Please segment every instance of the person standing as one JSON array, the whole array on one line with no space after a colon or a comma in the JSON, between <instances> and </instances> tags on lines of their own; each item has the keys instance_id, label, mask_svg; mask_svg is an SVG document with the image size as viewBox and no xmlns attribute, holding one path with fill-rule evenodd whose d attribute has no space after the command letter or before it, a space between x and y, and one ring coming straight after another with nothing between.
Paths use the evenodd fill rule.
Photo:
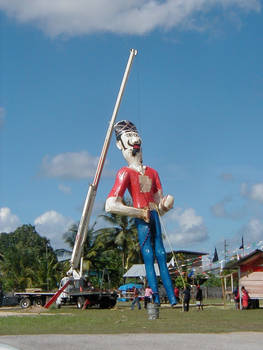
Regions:
<instances>
[{"instance_id":1,"label":"person standing","mask_svg":"<svg viewBox=\"0 0 263 350\"><path fill-rule=\"evenodd\" d=\"M249 296L248 292L245 288L244 286L241 287L242 303L242 309L248 309L249 300Z\"/></svg>"},{"instance_id":2,"label":"person standing","mask_svg":"<svg viewBox=\"0 0 263 350\"><path fill-rule=\"evenodd\" d=\"M174 294L178 302L180 302L180 298L179 293L180 295L179 289L176 285L174 289Z\"/></svg>"},{"instance_id":3,"label":"person standing","mask_svg":"<svg viewBox=\"0 0 263 350\"><path fill-rule=\"evenodd\" d=\"M133 293L133 300L131 306L131 310L135 310L134 309L135 304L137 304L139 310L141 310L141 307L139 295L139 290L135 287L134 286Z\"/></svg>"},{"instance_id":4,"label":"person standing","mask_svg":"<svg viewBox=\"0 0 263 350\"><path fill-rule=\"evenodd\" d=\"M144 306L145 310L147 308L147 304L150 303L151 303L153 292L151 288L149 287L151 286L147 286L145 290L144 299Z\"/></svg>"},{"instance_id":5,"label":"person standing","mask_svg":"<svg viewBox=\"0 0 263 350\"><path fill-rule=\"evenodd\" d=\"M188 312L189 310L190 294L190 290L189 286L185 286L183 293L183 303L184 311Z\"/></svg>"},{"instance_id":6,"label":"person standing","mask_svg":"<svg viewBox=\"0 0 263 350\"><path fill-rule=\"evenodd\" d=\"M162 303L163 303L167 304L168 302L167 294L165 289L162 283L161 282L158 288L158 291L161 304ZM153 297L154 299L154 296Z\"/></svg>"},{"instance_id":7,"label":"person standing","mask_svg":"<svg viewBox=\"0 0 263 350\"><path fill-rule=\"evenodd\" d=\"M203 299L202 290L198 284L197 288L196 299L196 305L198 306L198 310L201 310L199 309L203 310L203 305L202 301Z\"/></svg>"},{"instance_id":8,"label":"person standing","mask_svg":"<svg viewBox=\"0 0 263 350\"><path fill-rule=\"evenodd\" d=\"M235 305L235 308L237 311L240 307L240 300L239 289L237 286L233 292Z\"/></svg>"}]
</instances>

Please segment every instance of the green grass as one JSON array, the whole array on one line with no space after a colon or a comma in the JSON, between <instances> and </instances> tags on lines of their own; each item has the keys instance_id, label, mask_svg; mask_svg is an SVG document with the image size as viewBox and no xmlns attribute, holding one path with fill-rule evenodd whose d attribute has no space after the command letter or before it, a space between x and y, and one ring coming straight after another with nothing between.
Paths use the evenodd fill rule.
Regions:
<instances>
[{"instance_id":1,"label":"green grass","mask_svg":"<svg viewBox=\"0 0 263 350\"><path fill-rule=\"evenodd\" d=\"M119 306L115 309L108 310L90 309L84 311L73 308L65 307L59 310L51 310L35 313L31 311L30 316L22 315L29 310L15 310L20 312L19 316L0 317L0 335L35 334L109 334L132 333L213 333L232 332L253 331L262 332L263 316L263 309L238 311L234 310L232 305L226 308L215 306L205 307L204 311L198 311L194 308L190 308L189 312L182 312L181 308L173 309L169 307L160 309L160 317L156 320L148 320L148 315L146 309L130 311L129 304Z\"/></svg>"}]
</instances>

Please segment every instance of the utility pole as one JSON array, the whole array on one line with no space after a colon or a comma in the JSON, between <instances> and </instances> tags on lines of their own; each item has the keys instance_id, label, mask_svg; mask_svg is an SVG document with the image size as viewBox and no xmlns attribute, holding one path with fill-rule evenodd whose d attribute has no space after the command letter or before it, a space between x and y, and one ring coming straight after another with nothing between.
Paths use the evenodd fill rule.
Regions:
<instances>
[{"instance_id":1,"label":"utility pole","mask_svg":"<svg viewBox=\"0 0 263 350\"><path fill-rule=\"evenodd\" d=\"M224 261L226 264L227 256L227 244L225 239L224 241Z\"/></svg>"}]
</instances>

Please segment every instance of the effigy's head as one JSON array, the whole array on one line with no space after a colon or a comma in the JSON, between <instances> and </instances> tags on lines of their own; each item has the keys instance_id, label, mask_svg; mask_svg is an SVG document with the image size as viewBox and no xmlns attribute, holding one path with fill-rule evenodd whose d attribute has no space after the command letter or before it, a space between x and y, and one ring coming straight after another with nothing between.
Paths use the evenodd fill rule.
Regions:
<instances>
[{"instance_id":1,"label":"effigy's head","mask_svg":"<svg viewBox=\"0 0 263 350\"><path fill-rule=\"evenodd\" d=\"M124 158L129 162L135 159L142 161L141 160L142 156L141 147L142 141L139 135L135 125L131 122L126 120L122 120L115 124L114 128L115 130L116 139L117 143L116 143L118 148L122 151Z\"/></svg>"}]
</instances>

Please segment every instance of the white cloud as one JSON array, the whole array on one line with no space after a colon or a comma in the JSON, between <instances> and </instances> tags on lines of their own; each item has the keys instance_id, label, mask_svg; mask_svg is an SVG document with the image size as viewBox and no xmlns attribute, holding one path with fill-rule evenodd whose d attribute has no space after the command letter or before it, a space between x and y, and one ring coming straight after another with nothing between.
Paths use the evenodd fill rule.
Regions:
<instances>
[{"instance_id":1,"label":"white cloud","mask_svg":"<svg viewBox=\"0 0 263 350\"><path fill-rule=\"evenodd\" d=\"M248 184L244 183L241 186L241 191L240 191L243 196L256 201L263 202L263 183L259 183L249 186Z\"/></svg>"},{"instance_id":2,"label":"white cloud","mask_svg":"<svg viewBox=\"0 0 263 350\"><path fill-rule=\"evenodd\" d=\"M15 230L21 223L19 218L14 214L13 215L10 209L6 207L2 207L1 209L0 207L0 232L10 233L11 232Z\"/></svg>"},{"instance_id":3,"label":"white cloud","mask_svg":"<svg viewBox=\"0 0 263 350\"><path fill-rule=\"evenodd\" d=\"M246 183L242 183L240 189L240 194L245 197L248 195L248 184Z\"/></svg>"},{"instance_id":4,"label":"white cloud","mask_svg":"<svg viewBox=\"0 0 263 350\"><path fill-rule=\"evenodd\" d=\"M70 194L71 192L71 187L69 186L63 185L65 184L59 184L58 187L58 189L62 192L66 194Z\"/></svg>"},{"instance_id":5,"label":"white cloud","mask_svg":"<svg viewBox=\"0 0 263 350\"><path fill-rule=\"evenodd\" d=\"M119 0L98 0L94 1L86 0L55 0L51 1L43 0L0 0L0 9L10 16L22 23L32 23L51 36L65 35L70 36L88 34L96 32L110 32L120 34L130 34L141 35L160 28L168 30L175 27L185 28L198 29L197 20L199 16L205 15L211 10L220 8L224 11L236 9L247 12L250 11L260 11L260 0L219 0L215 1L207 0Z\"/></svg>"},{"instance_id":6,"label":"white cloud","mask_svg":"<svg viewBox=\"0 0 263 350\"><path fill-rule=\"evenodd\" d=\"M246 234L247 240L248 238L250 242L262 240L263 234L263 222L260 220L256 218L252 218L249 222L246 229Z\"/></svg>"},{"instance_id":7,"label":"white cloud","mask_svg":"<svg viewBox=\"0 0 263 350\"><path fill-rule=\"evenodd\" d=\"M207 229L201 216L198 216L193 208L189 208L184 210L180 208L177 209L170 214L170 219L176 222L176 226L174 229L172 234L169 234L169 238L171 245L176 247L177 245L183 246L187 245L201 242L207 240L208 236Z\"/></svg>"},{"instance_id":8,"label":"white cloud","mask_svg":"<svg viewBox=\"0 0 263 350\"><path fill-rule=\"evenodd\" d=\"M53 157L45 156L42 162L41 168L44 175L50 177L55 177L71 179L90 178L94 176L99 158L90 156L88 152L83 151L81 152L71 152L59 154Z\"/></svg>"},{"instance_id":9,"label":"white cloud","mask_svg":"<svg viewBox=\"0 0 263 350\"><path fill-rule=\"evenodd\" d=\"M62 238L63 234L67 231L74 222L73 220L64 216L53 210L46 212L40 216L35 219L34 224L38 233L48 238L51 242L51 246L55 249L61 248L65 248L66 245Z\"/></svg>"},{"instance_id":10,"label":"white cloud","mask_svg":"<svg viewBox=\"0 0 263 350\"><path fill-rule=\"evenodd\" d=\"M213 213L216 217L227 217L227 213L225 207L225 200L223 200L219 202L212 206L211 209Z\"/></svg>"},{"instance_id":11,"label":"white cloud","mask_svg":"<svg viewBox=\"0 0 263 350\"><path fill-rule=\"evenodd\" d=\"M262 202L263 200L263 183L260 183L253 185L251 188L250 198L254 200L256 200Z\"/></svg>"},{"instance_id":12,"label":"white cloud","mask_svg":"<svg viewBox=\"0 0 263 350\"><path fill-rule=\"evenodd\" d=\"M227 196L222 200L211 206L211 210L214 216L221 218L225 218L232 219L234 220L239 219L245 215L246 215L246 210L245 206L242 206L242 202L238 196L238 198L234 198L230 196Z\"/></svg>"},{"instance_id":13,"label":"white cloud","mask_svg":"<svg viewBox=\"0 0 263 350\"><path fill-rule=\"evenodd\" d=\"M68 218L60 214L53 210L51 210L43 214L35 219L34 224L38 233L43 236L47 237L50 241L53 248L68 248L62 238L63 234L67 231L74 222L71 218ZM10 209L6 207L2 207L0 210L0 233L4 232L9 233L15 231L18 227L22 225L20 220L17 215L13 214Z\"/></svg>"}]
</instances>

